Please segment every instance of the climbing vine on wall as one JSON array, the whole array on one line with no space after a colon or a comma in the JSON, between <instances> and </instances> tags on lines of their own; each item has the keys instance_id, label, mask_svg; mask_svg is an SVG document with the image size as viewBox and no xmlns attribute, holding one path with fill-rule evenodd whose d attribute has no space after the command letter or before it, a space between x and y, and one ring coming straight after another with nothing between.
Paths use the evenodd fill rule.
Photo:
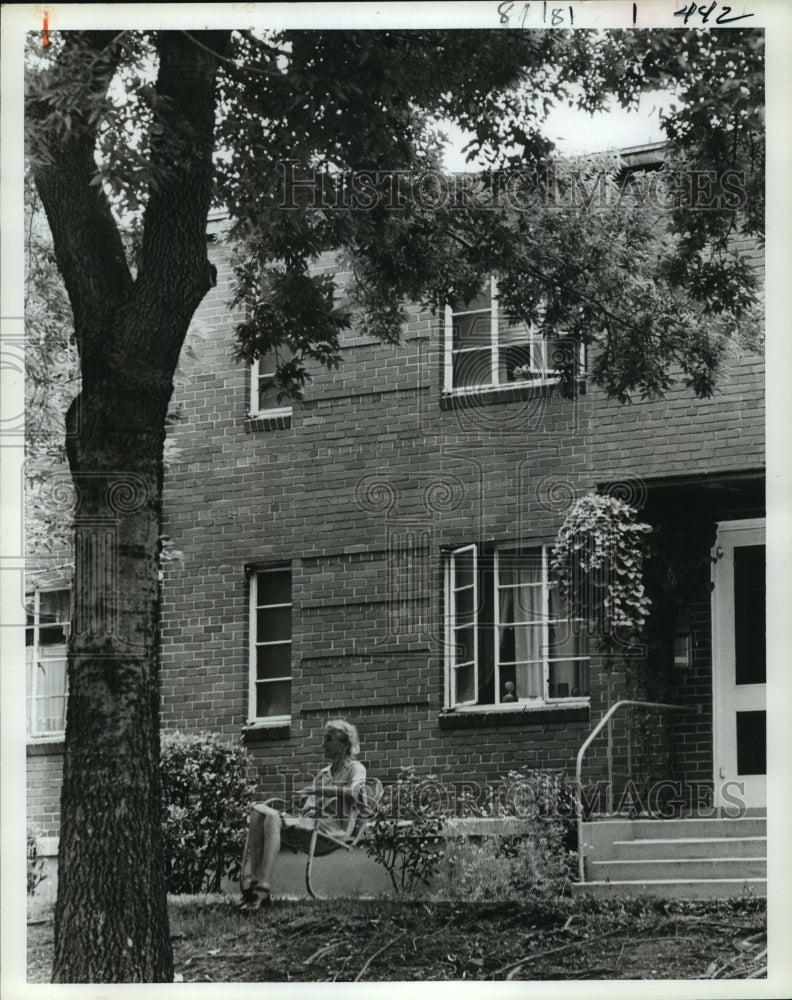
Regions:
<instances>
[{"instance_id":1,"label":"climbing vine on wall","mask_svg":"<svg viewBox=\"0 0 792 1000\"><path fill-rule=\"evenodd\" d=\"M646 540L653 527L639 521L636 509L616 497L587 493L573 503L559 531L553 548L552 567L557 576L560 593L568 602L571 616L584 619L589 633L604 656L606 669L611 669L617 656L629 649L639 636L646 622L651 603L646 593L643 580L643 564L646 553Z\"/></svg>"}]
</instances>

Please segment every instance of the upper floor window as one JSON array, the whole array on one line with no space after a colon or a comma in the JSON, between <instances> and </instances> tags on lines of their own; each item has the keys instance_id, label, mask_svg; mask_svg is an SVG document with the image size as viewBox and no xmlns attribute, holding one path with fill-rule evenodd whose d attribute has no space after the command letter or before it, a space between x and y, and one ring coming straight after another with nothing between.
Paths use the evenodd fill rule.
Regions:
<instances>
[{"instance_id":1,"label":"upper floor window","mask_svg":"<svg viewBox=\"0 0 792 1000\"><path fill-rule=\"evenodd\" d=\"M555 381L555 370L559 360L570 347L568 337L546 338L522 321L512 321L500 310L496 278L492 277L480 295L469 303L459 302L447 305L445 311L444 360L444 392L507 386L515 383L546 384ZM580 345L578 363L581 371L584 363L584 348Z\"/></svg>"},{"instance_id":2,"label":"upper floor window","mask_svg":"<svg viewBox=\"0 0 792 1000\"><path fill-rule=\"evenodd\" d=\"M292 616L291 571L289 567L279 566L256 571L251 579L250 626L250 654L249 721L271 723L288 721L291 713L292 639Z\"/></svg>"},{"instance_id":3,"label":"upper floor window","mask_svg":"<svg viewBox=\"0 0 792 1000\"><path fill-rule=\"evenodd\" d=\"M277 365L274 353L270 352L254 360L251 365L251 417L286 417L291 415L292 409L291 404L284 405L278 402L279 389L275 382Z\"/></svg>"},{"instance_id":4,"label":"upper floor window","mask_svg":"<svg viewBox=\"0 0 792 1000\"><path fill-rule=\"evenodd\" d=\"M46 737L63 734L65 727L67 692L67 641L70 619L70 590L35 591L28 605L26 636L26 731L30 737Z\"/></svg>"},{"instance_id":5,"label":"upper floor window","mask_svg":"<svg viewBox=\"0 0 792 1000\"><path fill-rule=\"evenodd\" d=\"M480 557L477 545L471 544L449 552L446 571L446 657L447 669L446 702L448 706L494 706L515 703L539 707L549 704L586 699L589 694L589 665L588 638L581 620L571 619L556 587L550 585L549 546L495 549Z\"/></svg>"}]
</instances>

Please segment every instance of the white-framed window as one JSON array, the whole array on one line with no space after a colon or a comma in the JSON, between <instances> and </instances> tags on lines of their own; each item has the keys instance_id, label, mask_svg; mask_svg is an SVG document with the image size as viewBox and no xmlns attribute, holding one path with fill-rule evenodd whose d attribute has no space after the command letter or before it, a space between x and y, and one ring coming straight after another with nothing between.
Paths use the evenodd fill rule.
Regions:
<instances>
[{"instance_id":1,"label":"white-framed window","mask_svg":"<svg viewBox=\"0 0 792 1000\"><path fill-rule=\"evenodd\" d=\"M250 367L250 375L251 379L250 394L251 403L250 410L250 417L285 417L292 415L292 406L288 404L284 405L278 402L278 396L279 390L275 383L277 364L274 352L270 352L253 361Z\"/></svg>"},{"instance_id":2,"label":"white-framed window","mask_svg":"<svg viewBox=\"0 0 792 1000\"><path fill-rule=\"evenodd\" d=\"M557 380L555 370L570 348L570 340L564 337L546 338L536 329L521 321L512 321L499 306L497 279L493 276L477 298L468 303L459 302L446 305L444 329L444 392L461 392L518 384L550 384ZM583 374L586 349L580 344L577 361L578 371Z\"/></svg>"},{"instance_id":3,"label":"white-framed window","mask_svg":"<svg viewBox=\"0 0 792 1000\"><path fill-rule=\"evenodd\" d=\"M549 567L550 546L501 547L480 553L476 544L459 547L448 554L446 566L446 707L505 706L511 704L534 707L587 700L590 692L588 638L583 621L571 618L557 587L553 586Z\"/></svg>"},{"instance_id":4,"label":"white-framed window","mask_svg":"<svg viewBox=\"0 0 792 1000\"><path fill-rule=\"evenodd\" d=\"M251 576L250 597L250 655L249 722L268 724L289 721L291 712L292 639L292 578L290 566L279 565L255 570Z\"/></svg>"},{"instance_id":5,"label":"white-framed window","mask_svg":"<svg viewBox=\"0 0 792 1000\"><path fill-rule=\"evenodd\" d=\"M26 633L26 731L29 738L44 738L60 736L64 733L68 692L67 685L67 641L70 624L70 589L38 590L31 595L28 602Z\"/></svg>"}]
</instances>

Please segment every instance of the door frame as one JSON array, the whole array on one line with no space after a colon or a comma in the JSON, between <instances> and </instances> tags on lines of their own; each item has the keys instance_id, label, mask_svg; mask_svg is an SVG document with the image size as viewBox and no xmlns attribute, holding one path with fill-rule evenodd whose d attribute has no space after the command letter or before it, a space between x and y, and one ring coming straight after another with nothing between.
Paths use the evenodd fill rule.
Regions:
<instances>
[{"instance_id":1,"label":"door frame","mask_svg":"<svg viewBox=\"0 0 792 1000\"><path fill-rule=\"evenodd\" d=\"M713 586L711 598L712 626L712 733L714 806L735 811L735 801L723 799L723 782L730 779L721 777L720 772L725 756L724 751L728 738L721 723L721 709L725 686L722 666L724 643L729 640L733 641L733 628L727 632L729 607L733 611L733 602L723 602L723 582L717 580L718 574L723 572L721 560L723 556L722 543L723 536L742 531L761 531L761 544L766 545L766 519L762 517L718 522L714 546L712 551L713 561L711 576ZM748 803L748 808L766 808L766 775L762 803ZM733 655L732 651L725 656Z\"/></svg>"}]
</instances>

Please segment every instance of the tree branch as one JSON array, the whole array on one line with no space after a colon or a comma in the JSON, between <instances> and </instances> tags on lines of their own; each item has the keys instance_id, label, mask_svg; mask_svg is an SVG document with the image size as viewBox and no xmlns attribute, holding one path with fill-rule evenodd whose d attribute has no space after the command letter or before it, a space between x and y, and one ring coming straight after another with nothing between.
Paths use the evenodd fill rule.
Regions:
<instances>
[{"instance_id":1,"label":"tree branch","mask_svg":"<svg viewBox=\"0 0 792 1000\"><path fill-rule=\"evenodd\" d=\"M91 353L106 326L107 319L131 290L132 280L121 239L107 198L100 185L91 184L96 174L94 155L100 116L86 116L86 108L100 108L120 60L120 48L114 44L114 32L66 33L64 45L51 69L32 79L25 108L31 125L34 150L33 175L52 233L55 256L74 312L76 341L81 354ZM86 95L78 110L67 113L60 106L65 81L73 81L77 71Z\"/></svg>"},{"instance_id":2,"label":"tree branch","mask_svg":"<svg viewBox=\"0 0 792 1000\"><path fill-rule=\"evenodd\" d=\"M218 58L227 48L231 31L200 32L200 48L181 31L161 32L159 42L160 61L156 89L158 96L151 142L151 160L158 182L151 185L143 222L142 260L133 296L149 320L136 329L126 331L124 351L155 347L165 371L174 368L193 312L215 280L214 270L209 264L206 252L206 222L212 195L215 101L215 89ZM154 333L158 339L153 345L149 339Z\"/></svg>"}]
</instances>

